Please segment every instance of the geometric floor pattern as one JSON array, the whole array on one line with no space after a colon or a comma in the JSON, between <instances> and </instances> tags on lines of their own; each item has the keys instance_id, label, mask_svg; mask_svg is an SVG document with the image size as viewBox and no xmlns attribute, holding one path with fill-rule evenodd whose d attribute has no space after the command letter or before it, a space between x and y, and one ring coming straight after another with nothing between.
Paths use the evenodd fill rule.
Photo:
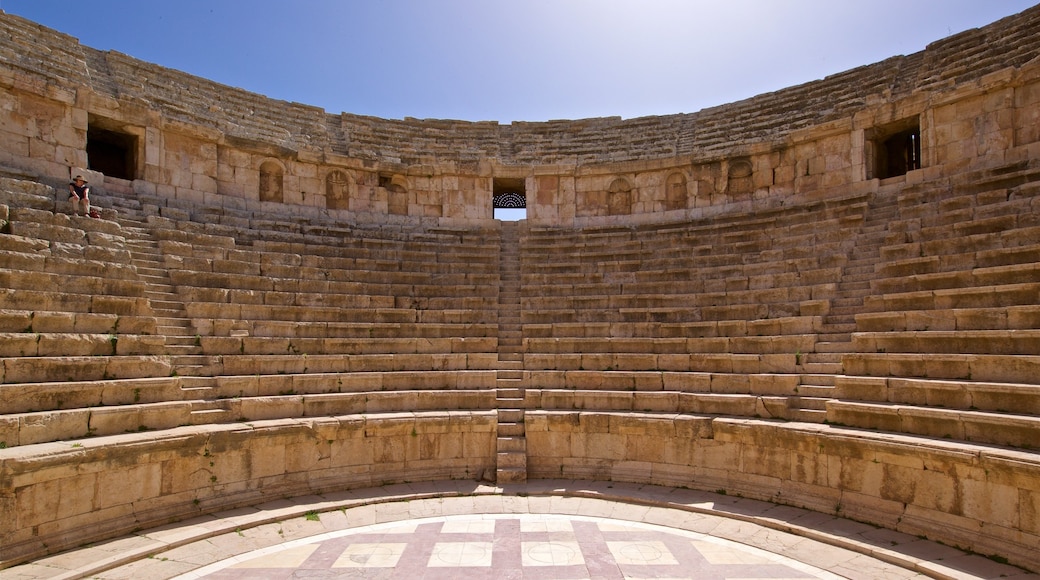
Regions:
<instances>
[{"instance_id":1,"label":"geometric floor pattern","mask_svg":"<svg viewBox=\"0 0 1040 580\"><path fill-rule=\"evenodd\" d=\"M449 480L343 490L317 495L278 498L258 504L197 516L54 554L0 570L2 580L89 579L104 580L211 579L215 580L355 578L419 580L430 579L688 579L731 580L767 578L790 579L915 580L920 578L1040 580L1037 574L921 537L802 508L702 491L603 481L539 480L506 488L475 481Z\"/></svg>"},{"instance_id":2,"label":"geometric floor pattern","mask_svg":"<svg viewBox=\"0 0 1040 580\"><path fill-rule=\"evenodd\" d=\"M405 580L505 580L602 579L606 580L679 579L834 579L840 577L768 551L697 533L645 524L599 518L538 514L451 516L380 525L321 535L243 554L181 576L182 580L203 578L214 580L350 578L380 580L400 579Z\"/></svg>"}]
</instances>

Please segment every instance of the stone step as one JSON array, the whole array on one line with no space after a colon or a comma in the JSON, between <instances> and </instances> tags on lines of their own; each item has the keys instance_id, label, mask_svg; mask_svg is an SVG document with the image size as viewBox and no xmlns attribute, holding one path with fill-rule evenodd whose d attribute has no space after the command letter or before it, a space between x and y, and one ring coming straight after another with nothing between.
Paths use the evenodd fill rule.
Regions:
<instances>
[{"instance_id":1,"label":"stone step","mask_svg":"<svg viewBox=\"0 0 1040 580\"><path fill-rule=\"evenodd\" d=\"M855 322L849 322L844 315L828 315L825 320L825 325L826 327L821 334L848 334L856 331L856 326Z\"/></svg>"},{"instance_id":2,"label":"stone step","mask_svg":"<svg viewBox=\"0 0 1040 580\"><path fill-rule=\"evenodd\" d=\"M169 317L161 316L157 316L156 321L158 325L169 326L174 326L186 328L191 327L191 319L181 316L175 316Z\"/></svg>"},{"instance_id":3,"label":"stone step","mask_svg":"<svg viewBox=\"0 0 1040 580\"><path fill-rule=\"evenodd\" d=\"M841 363L806 363L801 366L804 370L811 374L842 374L843 370L843 367Z\"/></svg>"},{"instance_id":4,"label":"stone step","mask_svg":"<svg viewBox=\"0 0 1040 580\"><path fill-rule=\"evenodd\" d=\"M175 375L183 377L188 376L188 377L195 376L210 376L213 371L211 368L204 365L177 365L174 371Z\"/></svg>"},{"instance_id":5,"label":"stone step","mask_svg":"<svg viewBox=\"0 0 1040 580\"><path fill-rule=\"evenodd\" d=\"M845 271L845 275L848 276L865 275L876 276L873 263L871 264L865 264L861 266L846 266Z\"/></svg>"},{"instance_id":6,"label":"stone step","mask_svg":"<svg viewBox=\"0 0 1040 580\"><path fill-rule=\"evenodd\" d=\"M863 302L862 297L846 297L832 300L832 310L836 308L862 306Z\"/></svg>"},{"instance_id":7,"label":"stone step","mask_svg":"<svg viewBox=\"0 0 1040 580\"><path fill-rule=\"evenodd\" d=\"M182 303L178 302L179 301L166 300L159 298L154 299L149 298L153 309L159 309L177 311L181 311L182 307Z\"/></svg>"},{"instance_id":8,"label":"stone step","mask_svg":"<svg viewBox=\"0 0 1040 580\"><path fill-rule=\"evenodd\" d=\"M165 337L167 346L190 346L194 347L194 335L190 329L178 327L157 326L156 331L159 335ZM192 344L183 344L179 345L175 343L171 343L171 339L186 339L192 341ZM198 354L196 353L178 353L181 354Z\"/></svg>"},{"instance_id":9,"label":"stone step","mask_svg":"<svg viewBox=\"0 0 1040 580\"><path fill-rule=\"evenodd\" d=\"M525 398L521 397L507 397L497 396L496 401L499 410L521 410L525 408Z\"/></svg>"},{"instance_id":10,"label":"stone step","mask_svg":"<svg viewBox=\"0 0 1040 580\"><path fill-rule=\"evenodd\" d=\"M803 356L804 362L809 363L840 363L842 359L842 353L813 352L815 353L809 353Z\"/></svg>"},{"instance_id":11,"label":"stone step","mask_svg":"<svg viewBox=\"0 0 1040 580\"><path fill-rule=\"evenodd\" d=\"M526 472L527 456L526 452L520 451L499 451L496 456L498 469L523 468Z\"/></svg>"},{"instance_id":12,"label":"stone step","mask_svg":"<svg viewBox=\"0 0 1040 580\"><path fill-rule=\"evenodd\" d=\"M130 249L132 260L140 260L146 262L151 262L161 266L163 262L163 256L156 242L149 240L138 240L127 240L127 245L131 246Z\"/></svg>"},{"instance_id":13,"label":"stone step","mask_svg":"<svg viewBox=\"0 0 1040 580\"><path fill-rule=\"evenodd\" d=\"M523 400L524 395L523 394L524 389L520 387L498 387L496 390L496 396L500 399L519 399Z\"/></svg>"},{"instance_id":14,"label":"stone step","mask_svg":"<svg viewBox=\"0 0 1040 580\"><path fill-rule=\"evenodd\" d=\"M522 380L523 376L523 370L515 369L501 369L496 371L496 377L500 382L504 380Z\"/></svg>"},{"instance_id":15,"label":"stone step","mask_svg":"<svg viewBox=\"0 0 1040 580\"><path fill-rule=\"evenodd\" d=\"M157 266L141 264L142 261L138 260L132 260L132 264L136 269L139 277L146 281L158 280L161 283L168 283L169 278L165 271Z\"/></svg>"},{"instance_id":16,"label":"stone step","mask_svg":"<svg viewBox=\"0 0 1040 580\"><path fill-rule=\"evenodd\" d=\"M826 410L826 402L832 399L827 397L796 396L798 397L792 397L793 408L800 410Z\"/></svg>"},{"instance_id":17,"label":"stone step","mask_svg":"<svg viewBox=\"0 0 1040 580\"><path fill-rule=\"evenodd\" d=\"M190 345L171 345L169 337L167 337L165 348L166 354L173 356L184 356L201 354L201 347Z\"/></svg>"},{"instance_id":18,"label":"stone step","mask_svg":"<svg viewBox=\"0 0 1040 580\"><path fill-rule=\"evenodd\" d=\"M189 415L192 425L216 424L226 422L230 420L231 412L223 409L202 409L190 411Z\"/></svg>"},{"instance_id":19,"label":"stone step","mask_svg":"<svg viewBox=\"0 0 1040 580\"><path fill-rule=\"evenodd\" d=\"M520 422L505 422L500 420L497 425L497 433L499 437L523 437L525 434L524 424Z\"/></svg>"},{"instance_id":20,"label":"stone step","mask_svg":"<svg viewBox=\"0 0 1040 580\"><path fill-rule=\"evenodd\" d=\"M179 330L189 330L192 328L190 319L177 317L157 316L156 319L156 324L158 328L167 331L176 329Z\"/></svg>"},{"instance_id":21,"label":"stone step","mask_svg":"<svg viewBox=\"0 0 1040 580\"><path fill-rule=\"evenodd\" d=\"M501 468L497 470L496 477L496 483L499 485L518 484L527 483L527 473L526 466L523 468Z\"/></svg>"},{"instance_id":22,"label":"stone step","mask_svg":"<svg viewBox=\"0 0 1040 580\"><path fill-rule=\"evenodd\" d=\"M500 422L509 423L517 423L522 424L524 419L524 411L521 407L520 409L498 409L498 418Z\"/></svg>"},{"instance_id":23,"label":"stone step","mask_svg":"<svg viewBox=\"0 0 1040 580\"><path fill-rule=\"evenodd\" d=\"M174 368L174 372L179 376L214 376L220 372L220 358L207 355L195 355L179 355L170 357L170 363Z\"/></svg>"},{"instance_id":24,"label":"stone step","mask_svg":"<svg viewBox=\"0 0 1040 580\"><path fill-rule=\"evenodd\" d=\"M800 375L800 389L803 387L821 386L828 387L833 387L836 381L836 375L830 374L807 374L809 373Z\"/></svg>"},{"instance_id":25,"label":"stone step","mask_svg":"<svg viewBox=\"0 0 1040 580\"><path fill-rule=\"evenodd\" d=\"M825 410L807 409L789 409L787 420L814 423L823 423L826 421L827 413Z\"/></svg>"},{"instance_id":26,"label":"stone step","mask_svg":"<svg viewBox=\"0 0 1040 580\"><path fill-rule=\"evenodd\" d=\"M138 268L138 278L143 281L151 285L170 287L170 278L160 271L159 274L153 274L145 272L142 272L143 268Z\"/></svg>"},{"instance_id":27,"label":"stone step","mask_svg":"<svg viewBox=\"0 0 1040 580\"><path fill-rule=\"evenodd\" d=\"M832 385L801 384L798 388L799 395L805 397L825 399L829 399L834 397L835 387Z\"/></svg>"},{"instance_id":28,"label":"stone step","mask_svg":"<svg viewBox=\"0 0 1040 580\"><path fill-rule=\"evenodd\" d=\"M497 437L497 451L500 453L507 452L522 453L526 453L526 438L522 437Z\"/></svg>"}]
</instances>

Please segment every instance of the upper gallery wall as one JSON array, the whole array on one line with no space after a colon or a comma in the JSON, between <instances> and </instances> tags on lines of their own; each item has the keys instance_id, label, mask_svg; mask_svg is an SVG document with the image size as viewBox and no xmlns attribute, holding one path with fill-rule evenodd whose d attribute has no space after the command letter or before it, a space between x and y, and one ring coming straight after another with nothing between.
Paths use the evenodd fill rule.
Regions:
<instances>
[{"instance_id":1,"label":"upper gallery wall","mask_svg":"<svg viewBox=\"0 0 1040 580\"><path fill-rule=\"evenodd\" d=\"M357 223L482 224L493 217L493 196L525 204L531 225L574 227L686 220L876 190L881 180L930 178L1036 156L1040 125L1040 5L992 24L934 42L921 52L850 70L821 80L694 113L629 119L611 118L511 123L379 118L327 112L320 108L272 99L108 51L84 47L74 38L10 14L0 16L0 166L55 180L86 170L99 186L105 177L129 180L135 192L185 207L202 206Z\"/></svg>"}]
</instances>

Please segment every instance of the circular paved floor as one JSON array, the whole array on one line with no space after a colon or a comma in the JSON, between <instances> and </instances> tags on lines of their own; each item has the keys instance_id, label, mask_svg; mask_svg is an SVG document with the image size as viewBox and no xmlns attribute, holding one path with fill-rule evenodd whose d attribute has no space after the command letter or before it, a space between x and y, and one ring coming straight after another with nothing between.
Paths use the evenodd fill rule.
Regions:
<instances>
[{"instance_id":1,"label":"circular paved floor","mask_svg":"<svg viewBox=\"0 0 1040 580\"><path fill-rule=\"evenodd\" d=\"M215 580L277 579L301 578L428 579L623 579L666 578L670 579L737 578L834 579L840 576L767 551L698 533L612 519L542 514L511 514L507 515L457 516L422 519L333 532L243 554L181 576L184 580L200 578Z\"/></svg>"},{"instance_id":2,"label":"circular paved floor","mask_svg":"<svg viewBox=\"0 0 1040 580\"><path fill-rule=\"evenodd\" d=\"M163 579L396 578L415 580L450 578L479 579L693 578L704 579L773 578L811 578L898 579L922 577L1040 579L1039 575L912 535L809 510L702 491L610 482L540 480L504 489L482 483L455 480L391 485L282 499L193 518L34 560L0 572L4 580L36 580L46 578L91 578L109 580Z\"/></svg>"}]
</instances>

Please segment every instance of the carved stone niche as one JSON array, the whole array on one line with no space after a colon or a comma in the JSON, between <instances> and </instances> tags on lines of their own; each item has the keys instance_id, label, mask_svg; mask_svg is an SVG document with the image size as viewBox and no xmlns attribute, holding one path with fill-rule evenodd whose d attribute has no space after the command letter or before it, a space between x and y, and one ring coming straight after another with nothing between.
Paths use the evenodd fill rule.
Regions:
<instances>
[{"instance_id":1,"label":"carved stone niche","mask_svg":"<svg viewBox=\"0 0 1040 580\"><path fill-rule=\"evenodd\" d=\"M753 178L753 166L748 158L739 158L734 160L730 161L727 174L727 193L731 195L750 193L754 189Z\"/></svg>"},{"instance_id":2,"label":"carved stone niche","mask_svg":"<svg viewBox=\"0 0 1040 580\"><path fill-rule=\"evenodd\" d=\"M387 201L388 213L392 215L409 215L408 184L406 178L400 175L390 175L380 174L378 180L378 186L386 191Z\"/></svg>"},{"instance_id":3,"label":"carved stone niche","mask_svg":"<svg viewBox=\"0 0 1040 580\"><path fill-rule=\"evenodd\" d=\"M326 175L325 184L326 209L350 209L350 200L352 196L351 188L352 190L353 181L348 173L340 170L333 170Z\"/></svg>"},{"instance_id":4,"label":"carved stone niche","mask_svg":"<svg viewBox=\"0 0 1040 580\"><path fill-rule=\"evenodd\" d=\"M607 210L608 215L627 215L632 213L632 187L626 179L622 178L616 178L610 184L607 191Z\"/></svg>"},{"instance_id":5,"label":"carved stone niche","mask_svg":"<svg viewBox=\"0 0 1040 580\"><path fill-rule=\"evenodd\" d=\"M284 169L277 161L271 160L267 160L262 162L259 168L259 201L277 202L281 203L284 199L283 183L284 175Z\"/></svg>"},{"instance_id":6,"label":"carved stone niche","mask_svg":"<svg viewBox=\"0 0 1040 580\"><path fill-rule=\"evenodd\" d=\"M664 211L687 209L689 197L686 176L680 172L673 172L666 178L665 185Z\"/></svg>"}]
</instances>

